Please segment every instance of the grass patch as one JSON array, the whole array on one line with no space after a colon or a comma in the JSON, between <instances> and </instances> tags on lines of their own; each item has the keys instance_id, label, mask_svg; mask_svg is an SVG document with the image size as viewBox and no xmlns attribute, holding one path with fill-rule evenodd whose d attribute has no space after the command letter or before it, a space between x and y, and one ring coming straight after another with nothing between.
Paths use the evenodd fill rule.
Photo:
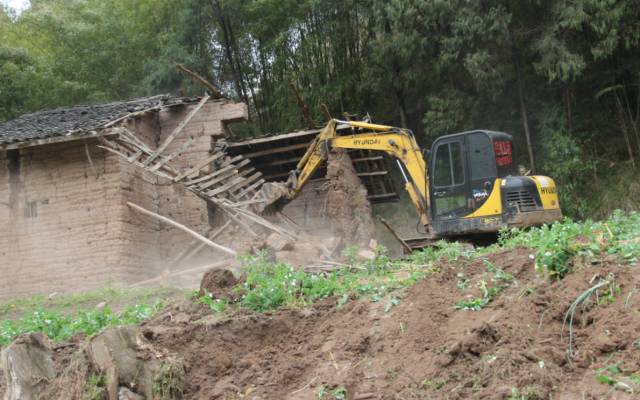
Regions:
<instances>
[{"instance_id":1,"label":"grass patch","mask_svg":"<svg viewBox=\"0 0 640 400\"><path fill-rule=\"evenodd\" d=\"M53 311L41 309L28 314L17 320L5 320L0 323L0 345L8 344L21 334L31 332L41 332L54 341L65 340L78 333L82 333L88 336L92 336L110 327L136 324L149 318L162 308L162 303L158 301L153 304L138 304L129 306L119 312L115 313L108 307L97 309L80 311L76 313L66 315Z\"/></svg>"},{"instance_id":2,"label":"grass patch","mask_svg":"<svg viewBox=\"0 0 640 400\"><path fill-rule=\"evenodd\" d=\"M636 372L624 370L617 364L610 364L603 368L598 369L595 377L598 383L611 386L615 389L629 393L638 393L640 390L640 375Z\"/></svg>"},{"instance_id":3,"label":"grass patch","mask_svg":"<svg viewBox=\"0 0 640 400\"><path fill-rule=\"evenodd\" d=\"M68 314L93 308L101 302L106 302L113 310L117 311L131 304L142 303L152 303L158 300L164 301L170 298L182 298L187 293L173 288L135 288L131 289L106 287L101 289L78 293L54 296L50 298L40 295L23 298L11 299L0 304L0 320L7 319L16 319L39 310L46 310L62 314Z\"/></svg>"},{"instance_id":4,"label":"grass patch","mask_svg":"<svg viewBox=\"0 0 640 400\"><path fill-rule=\"evenodd\" d=\"M104 289L75 294L56 296L50 299L44 296L35 296L27 298L10 300L0 305L0 345L6 345L19 335L28 332L42 332L54 341L65 340L78 333L83 333L88 336L94 335L110 327L134 324L149 318L162 308L162 304L168 299L184 296L180 290L165 288L149 288L127 289L104 288ZM107 303L104 307L96 308L96 304Z\"/></svg>"},{"instance_id":5,"label":"grass patch","mask_svg":"<svg viewBox=\"0 0 640 400\"><path fill-rule=\"evenodd\" d=\"M374 301L379 301L386 297L389 292L407 287L437 270L433 263L441 257L456 257L462 254L460 245L456 243L443 243L441 248L435 249L430 248L413 254L407 258L399 260L390 260L385 247L378 247L375 260L359 262L352 258L352 265L329 273L308 273L300 269L296 269L285 263L268 262L264 255L243 257L243 263L246 274L246 280L242 287L235 288L242 295L237 306L256 311L266 311L284 307L305 307L322 298L338 297L338 306L342 305L351 298L367 297ZM387 305L388 309L399 303L397 299L391 298ZM209 302L207 299L198 301Z\"/></svg>"},{"instance_id":6,"label":"grass patch","mask_svg":"<svg viewBox=\"0 0 640 400\"><path fill-rule=\"evenodd\" d=\"M589 220L582 222L575 222L569 219L539 228L534 228L526 230L515 229L502 231L497 245L484 249L481 253L492 252L499 249L507 249L520 246L536 249L535 260L536 268L539 272L546 273L553 279L562 279L570 270L570 259L574 257L581 257L591 260L611 256L615 257L619 261L636 266L640 260L640 213L636 212L625 213L617 210L609 218L596 222Z\"/></svg>"},{"instance_id":7,"label":"grass patch","mask_svg":"<svg viewBox=\"0 0 640 400\"><path fill-rule=\"evenodd\" d=\"M513 283L514 279L512 275L495 266L487 260L482 260L490 276L490 283L483 279L480 280L477 285L482 292L482 297L462 300L457 303L455 308L464 310L477 311L481 310L499 294Z\"/></svg>"}]
</instances>

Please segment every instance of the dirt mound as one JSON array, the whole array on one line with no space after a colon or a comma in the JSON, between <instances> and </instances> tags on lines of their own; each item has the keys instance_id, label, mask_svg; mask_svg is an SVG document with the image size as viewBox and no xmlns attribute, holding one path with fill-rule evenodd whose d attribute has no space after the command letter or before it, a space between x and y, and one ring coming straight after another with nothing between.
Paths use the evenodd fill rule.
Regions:
<instances>
[{"instance_id":1,"label":"dirt mound","mask_svg":"<svg viewBox=\"0 0 640 400\"><path fill-rule=\"evenodd\" d=\"M640 388L633 375L640 370L640 350L637 334L640 329L640 275L636 268L603 259L596 264L574 265L575 271L561 281L551 282L536 274L529 249L516 249L478 259L439 263L438 269L403 293L393 293L400 302L360 300L336 307L337 299L324 299L308 309L259 314L241 311L229 316L214 315L200 307L185 307L181 312L190 314L190 324L176 317L178 311L165 312L142 326L142 333L153 348L168 354L179 354L186 369L183 398L190 399L318 399L323 394L346 392L348 399L592 399L609 398L632 399ZM590 299L577 309L571 326L565 322L566 313L576 298L602 280L608 281ZM472 304L489 291L493 299L477 311L461 310L461 304ZM207 279L226 289L232 281L230 275L215 273ZM600 383L608 377L611 385Z\"/></svg>"},{"instance_id":2,"label":"dirt mound","mask_svg":"<svg viewBox=\"0 0 640 400\"><path fill-rule=\"evenodd\" d=\"M229 299L233 296L231 290L240 283L240 279L236 278L234 274L230 270L224 269L212 269L205 273L202 279L199 292L199 296L203 296L207 293L211 294L213 298L220 299Z\"/></svg>"},{"instance_id":3,"label":"dirt mound","mask_svg":"<svg viewBox=\"0 0 640 400\"><path fill-rule=\"evenodd\" d=\"M328 154L327 165L327 178L329 182L329 188L327 192L326 214L331 219L335 235L344 239L346 243L367 244L372 237L374 228L370 204L368 200L366 187L362 183L355 170L348 154L345 150L333 150Z\"/></svg>"},{"instance_id":4,"label":"dirt mound","mask_svg":"<svg viewBox=\"0 0 640 400\"><path fill-rule=\"evenodd\" d=\"M634 315L640 304L640 295L636 290L639 274L631 268L610 263L583 266L560 282L551 283L536 275L529 250L522 249L488 256L488 260L464 260L440 265L438 271L398 296L402 299L394 308L389 302L353 301L338 309L334 298L322 301L309 310L291 310L268 314L243 314L205 324L192 324L177 330L160 329L151 322L146 329L160 332L153 335L154 344L184 356L189 378L184 397L223 399L231 396L261 399L317 399L319 393L345 388L349 399L411 399L434 398L464 399L469 398L506 399L515 394L529 398L597 398L613 389L596 381L599 369L615 363L621 371L639 371L640 353L634 333L640 330L640 320ZM610 300L603 289L587 307L578 310L572 328L572 349L574 357L569 356L569 330L563 322L568 306L600 278L614 277L616 295ZM496 270L513 276L512 282L479 312L455 309L459 301L482 295L482 282L493 281ZM616 391L617 398L633 398L623 391ZM487 264L495 270L488 273Z\"/></svg>"}]
</instances>

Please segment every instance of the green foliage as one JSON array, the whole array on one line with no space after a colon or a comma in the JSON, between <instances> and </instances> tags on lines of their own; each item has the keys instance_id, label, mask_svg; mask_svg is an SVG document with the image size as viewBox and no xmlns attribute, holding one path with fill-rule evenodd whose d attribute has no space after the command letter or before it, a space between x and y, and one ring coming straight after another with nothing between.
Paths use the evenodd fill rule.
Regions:
<instances>
[{"instance_id":1,"label":"green foliage","mask_svg":"<svg viewBox=\"0 0 640 400\"><path fill-rule=\"evenodd\" d=\"M590 203L591 197L585 196L584 189L588 187L593 187L593 179L597 165L595 161L590 159L589 155L584 153L577 139L568 132L566 125L566 119L559 107L548 107L541 122L540 134L546 138L541 144L541 169L556 181L560 203L564 214L580 218L586 217L594 206Z\"/></svg>"},{"instance_id":2,"label":"green foliage","mask_svg":"<svg viewBox=\"0 0 640 400\"><path fill-rule=\"evenodd\" d=\"M438 390L445 386L447 384L447 380L445 379L434 379L436 380L428 379L424 379L421 384L423 388L434 390Z\"/></svg>"},{"instance_id":3,"label":"green foliage","mask_svg":"<svg viewBox=\"0 0 640 400\"><path fill-rule=\"evenodd\" d=\"M318 126L327 118L319 106L324 103L335 118L347 112L361 117L370 114L378 121L412 128L423 146L442 134L476 128L486 128L513 133L519 162L528 163L523 124L525 110L533 142L537 171L557 178L564 214L576 218L603 216L613 208L637 209L640 189L630 158L640 159L639 113L640 3L635 0L600 1L588 0L526 1L522 2L343 0L264 1L260 0L171 1L153 0L37 0L18 16L0 12L0 121L37 109L80 103L99 102L161 92L201 94L204 89L176 71L172 62L182 62L221 88L225 94L248 104L251 121L232 130L241 137L299 129L304 124L290 90L291 82L298 88Z\"/></svg>"},{"instance_id":4,"label":"green foliage","mask_svg":"<svg viewBox=\"0 0 640 400\"><path fill-rule=\"evenodd\" d=\"M152 305L140 304L129 306L115 314L110 308L106 307L100 309L84 310L68 316L57 312L40 309L17 320L5 320L0 323L0 345L8 344L18 335L29 332L41 332L53 340L58 341L67 339L73 335L80 333L90 336L94 335L109 327L136 324L149 318L162 308L162 304L158 302Z\"/></svg>"},{"instance_id":5,"label":"green foliage","mask_svg":"<svg viewBox=\"0 0 640 400\"><path fill-rule=\"evenodd\" d=\"M541 272L547 272L552 279L560 279L570 271L569 261L574 255L591 259L608 255L615 256L622 261L635 265L640 259L640 243L637 239L640 235L640 213L636 212L624 213L620 211L616 211L607 219L597 222L588 220L580 223L574 222L569 219L553 224L527 230L509 230L501 233L499 240L501 247L512 248L516 246L529 247L536 250L535 259L536 269Z\"/></svg>"},{"instance_id":6,"label":"green foliage","mask_svg":"<svg viewBox=\"0 0 640 400\"><path fill-rule=\"evenodd\" d=\"M347 267L324 274L306 272L283 263L267 262L264 256L250 256L242 258L246 273L245 284L236 289L242 294L238 306L257 311L265 311L283 307L303 307L319 299L334 296L338 297L338 306L343 305L350 298L367 296L373 301L380 301L391 291L409 286L436 270L432 264L440 257L454 257L452 249L458 246L444 246L438 250L429 250L423 253L415 253L406 259L400 260L391 260L383 246L376 250L376 259L360 262L356 261ZM387 312L400 301L392 296L385 307Z\"/></svg>"},{"instance_id":7,"label":"green foliage","mask_svg":"<svg viewBox=\"0 0 640 400\"><path fill-rule=\"evenodd\" d=\"M184 374L185 372L181 364L171 358L167 359L168 360L163 361L157 374L154 378L152 390L154 400L170 400L182 398L183 393L182 389L184 381Z\"/></svg>"},{"instance_id":8,"label":"green foliage","mask_svg":"<svg viewBox=\"0 0 640 400\"><path fill-rule=\"evenodd\" d=\"M205 290L205 295L198 297L195 301L196 304L200 304L208 306L213 313L222 313L227 310L228 306L227 300L223 299L214 299L212 294Z\"/></svg>"},{"instance_id":9,"label":"green foliage","mask_svg":"<svg viewBox=\"0 0 640 400\"><path fill-rule=\"evenodd\" d=\"M637 372L633 373L630 371L622 369L618 364L610 364L597 370L595 378L598 383L614 387L616 389L622 390L631 393L636 393L640 388L640 376Z\"/></svg>"},{"instance_id":10,"label":"green foliage","mask_svg":"<svg viewBox=\"0 0 640 400\"><path fill-rule=\"evenodd\" d=\"M495 266L487 260L482 260L490 276L490 284L484 279L480 280L477 285L482 292L482 297L476 298L465 299L458 302L455 307L457 309L473 311L478 311L484 308L487 304L491 302L495 296L499 294L513 283L514 279L512 275Z\"/></svg>"},{"instance_id":11,"label":"green foliage","mask_svg":"<svg viewBox=\"0 0 640 400\"><path fill-rule=\"evenodd\" d=\"M335 400L346 400L347 398L347 389L343 387L337 387L331 391L331 394Z\"/></svg>"},{"instance_id":12,"label":"green foliage","mask_svg":"<svg viewBox=\"0 0 640 400\"><path fill-rule=\"evenodd\" d=\"M12 299L0 304L0 319L17 319L22 316L42 310L50 311L60 314L68 314L83 310L90 310L100 303L106 303L117 309L124 305L161 302L174 297L182 297L182 291L171 288L138 288L130 289L106 287L101 289L84 292L62 295L56 295L49 298L40 295L24 298Z\"/></svg>"},{"instance_id":13,"label":"green foliage","mask_svg":"<svg viewBox=\"0 0 640 400\"><path fill-rule=\"evenodd\" d=\"M517 388L512 388L511 393L507 399L508 400L541 400L542 398L534 388L526 387L521 389Z\"/></svg>"},{"instance_id":14,"label":"green foliage","mask_svg":"<svg viewBox=\"0 0 640 400\"><path fill-rule=\"evenodd\" d=\"M83 400L103 400L106 395L105 382L105 378L103 374L91 373L85 383L84 389Z\"/></svg>"}]
</instances>

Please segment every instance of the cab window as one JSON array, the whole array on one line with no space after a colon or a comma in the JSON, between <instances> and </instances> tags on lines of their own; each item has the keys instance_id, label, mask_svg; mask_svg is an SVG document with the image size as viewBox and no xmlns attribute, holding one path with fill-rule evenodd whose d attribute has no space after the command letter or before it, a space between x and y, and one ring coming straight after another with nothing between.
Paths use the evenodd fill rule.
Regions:
<instances>
[{"instance_id":1,"label":"cab window","mask_svg":"<svg viewBox=\"0 0 640 400\"><path fill-rule=\"evenodd\" d=\"M489 178L493 178L497 176L495 159L494 155L494 151L491 140L486 134L478 132L471 134L467 137L469 156L471 181Z\"/></svg>"},{"instance_id":2,"label":"cab window","mask_svg":"<svg viewBox=\"0 0 640 400\"><path fill-rule=\"evenodd\" d=\"M439 187L456 186L464 183L464 168L461 143L458 141L445 143L438 145L435 153L434 172L434 186Z\"/></svg>"}]
</instances>

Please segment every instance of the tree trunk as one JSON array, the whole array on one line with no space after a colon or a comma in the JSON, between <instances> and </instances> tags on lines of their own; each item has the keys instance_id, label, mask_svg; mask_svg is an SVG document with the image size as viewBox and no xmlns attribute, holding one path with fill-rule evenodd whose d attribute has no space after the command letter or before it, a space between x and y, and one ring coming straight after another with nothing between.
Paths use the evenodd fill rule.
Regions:
<instances>
[{"instance_id":1,"label":"tree trunk","mask_svg":"<svg viewBox=\"0 0 640 400\"><path fill-rule=\"evenodd\" d=\"M522 73L519 60L517 51L514 45L514 63L515 67L518 90L519 103L522 121L524 129L528 152L530 164L530 169L531 173L535 173L535 164L532 143L530 130L528 121L528 117L525 103L524 98L524 91L523 86Z\"/></svg>"},{"instance_id":2,"label":"tree trunk","mask_svg":"<svg viewBox=\"0 0 640 400\"><path fill-rule=\"evenodd\" d=\"M619 97L618 93L614 91L616 102L616 106L618 113L620 127L624 137L629 157L630 162L635 169L636 166L635 161L628 131L626 124L624 112L622 104Z\"/></svg>"}]
</instances>

